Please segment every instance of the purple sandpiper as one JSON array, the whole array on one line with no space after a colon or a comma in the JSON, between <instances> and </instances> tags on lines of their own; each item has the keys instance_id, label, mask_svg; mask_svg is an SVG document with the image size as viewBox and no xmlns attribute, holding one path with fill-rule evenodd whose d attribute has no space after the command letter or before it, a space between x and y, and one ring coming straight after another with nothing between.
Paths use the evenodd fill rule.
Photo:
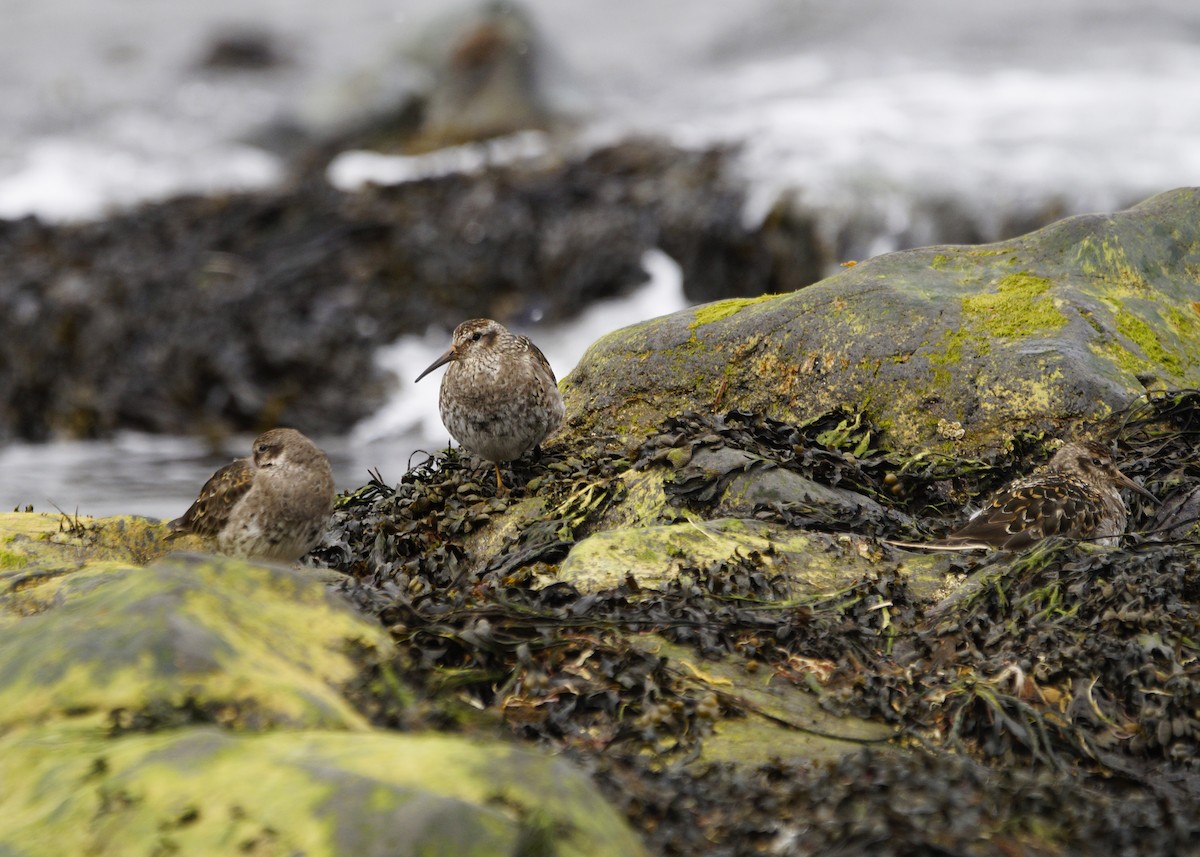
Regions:
<instances>
[{"instance_id":1,"label":"purple sandpiper","mask_svg":"<svg viewBox=\"0 0 1200 857\"><path fill-rule=\"evenodd\" d=\"M1013 481L998 492L960 528L943 539L922 543L920 547L950 549L995 548L1012 551L1022 549L1048 536L1093 540L1104 545L1115 546L1126 529L1128 513L1119 491L1125 487L1157 503L1152 494L1117 468L1111 450L1103 444L1095 441L1066 443L1044 466L1027 476Z\"/></svg>"},{"instance_id":2,"label":"purple sandpiper","mask_svg":"<svg viewBox=\"0 0 1200 857\"><path fill-rule=\"evenodd\" d=\"M438 367L450 364L442 379L439 398L440 415L451 436L464 448L475 455L494 464L498 494L505 490L498 462L515 460L538 445L561 426L565 408L554 374L544 355L526 336L513 334L498 322L488 319L472 319L462 323L454 330L451 347L419 375L416 382Z\"/></svg>"},{"instance_id":3,"label":"purple sandpiper","mask_svg":"<svg viewBox=\"0 0 1200 857\"><path fill-rule=\"evenodd\" d=\"M251 457L238 459L218 470L204 485L197 499L182 516L168 523L173 532L215 539L219 552L236 557L263 559L287 563L294 562L316 545L324 531L332 509L334 486L330 464L326 454L301 433L288 427L267 431L254 439Z\"/></svg>"}]
</instances>

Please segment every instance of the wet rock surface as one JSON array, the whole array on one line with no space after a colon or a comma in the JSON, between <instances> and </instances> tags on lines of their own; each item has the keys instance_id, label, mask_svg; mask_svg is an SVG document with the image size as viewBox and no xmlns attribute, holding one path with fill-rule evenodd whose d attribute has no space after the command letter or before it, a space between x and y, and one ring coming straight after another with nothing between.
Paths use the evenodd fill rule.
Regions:
<instances>
[{"instance_id":1,"label":"wet rock surface","mask_svg":"<svg viewBox=\"0 0 1200 857\"><path fill-rule=\"evenodd\" d=\"M506 748L493 757L512 789L431 795L434 818L467 798L471 830L490 831L507 851L549 849L556 831L587 831L619 853L637 853L625 823L656 853L683 855L853 851L890 854L1186 853L1200 835L1200 643L1200 554L1192 512L1200 485L1200 390L1138 394L1149 374L1180 382L1196 375L1196 192L1180 190L1113 217L1073 219L1008 245L897 255L792 296L712 305L611 336L565 384L573 403L567 428L505 476L512 493L497 497L489 465L451 451L431 456L392 484L381 477L340 499L326 536L308 561L326 568L299 590L278 584L303 574L192 560L195 582L180 565L76 570L90 543L149 555L145 527L67 527L70 540L47 569L32 567L23 542L5 548L0 633L21 635L0 672L19 677L0 761L76 788L90 776L106 787L69 798L72 836L108 835L128 818L149 818L168 848L231 808L180 810L175 774L145 780L147 764L202 756L215 793L246 776L228 757L255 758L252 770L290 778L294 749L323 760L349 795L380 794L382 815L345 815L347 853L362 853L364 829L400 818L409 783L391 778L378 743L436 764L393 732L500 733L534 751L547 791L575 795L548 824L535 824L527 772ZM317 724L337 737L314 739L302 715L297 732L241 740L213 727L253 728L256 705L156 691L155 704L114 719L98 694L79 710L58 699L39 714L27 669L39 659L40 630L91 603L123 629L122 616L189 617L179 593L207 586L214 628L192 621L182 639L154 637L168 674L190 659L224 681L221 653L246 642L248 606L290 619L271 638L303 637L332 668L316 667ZM1053 441L1079 433L1114 442L1120 467L1164 501L1160 509L1131 503L1131 532L1116 549L1052 539L1021 553L922 553L889 544L941 535L961 522L965 506L1049 457ZM905 311L929 320L914 348L888 352L911 371L855 397L845 391L885 370L787 344L830 318L858 342L883 341L849 323L864 314L901 337L906 328L874 302L907 271L947 302L938 321L929 295L915 290ZM333 646L305 620L328 577L362 616L340 610L341 621L371 627L365 649L336 626ZM45 748L82 723L115 759L55 758ZM956 381L952 361L972 407L938 411L955 393L930 401L897 380ZM764 332L756 315L812 294L826 314L790 315ZM49 818L59 804L27 789L15 795L26 817ZM300 791L297 832L312 820L308 778L286 786ZM734 341L771 359L743 365L718 346ZM273 809L254 804L255 834L281 830ZM83 637L66 661L108 663ZM232 570L270 585L268 595L219 578ZM560 772L546 750L583 767L591 782ZM365 752L346 754L348 725L370 736ZM399 189L352 197L371 210ZM668 354L656 376L627 371ZM1009 376L985 368L997 354L1008 357ZM118 645L114 663L131 663L136 650ZM378 226L374 241L401 240Z\"/></svg>"},{"instance_id":2,"label":"wet rock surface","mask_svg":"<svg viewBox=\"0 0 1200 857\"><path fill-rule=\"evenodd\" d=\"M746 412L675 417L630 450L587 435L566 434L509 473L510 496L495 497L487 463L439 453L391 486L380 479L343 498L315 560L333 569L285 571L193 559L139 568L70 566L87 544L146 552L145 533L125 522L55 530L47 515L9 515L38 522L56 559L43 572L20 540L7 542L0 630L6 640L9 730L0 763L70 787L66 804L22 788L6 798L35 824L13 833L21 844L44 832L55 806L80 848L149 831L183 853L200 853L225 831L226 808L194 792L235 797L244 841L294 841L314 819L333 820L344 853L361 853L377 824L412 827L407 760L444 772L460 771L459 734L493 730L579 765L655 854L745 854L854 848L867 853L1184 853L1199 832L1196 614L1200 607L1200 552L1182 502L1200 487L1200 391L1143 398L1094 430L1116 441L1122 468L1168 502L1166 531L1144 532L1162 513L1133 505L1133 532L1118 550L1052 540L1021 554L922 554L894 549L881 539L945 532L968 502L1046 457L1049 438L1030 435L982 460L889 451L885 432L858 413L835 412L801 426ZM538 757L496 747L476 756L507 777L502 806L437 786L420 804L423 819L453 815L487 842L512 843L554 835L518 810L540 788L583 796L592 828L563 814L622 854L637 852L585 784ZM660 555L653 577L635 569L597 584L567 574L575 550L616 527L634 531L697 533ZM38 659L107 669L126 696L95 692L84 707L21 690L54 674L87 688L86 671L48 672ZM784 472L825 492L764 493L748 508L731 462L751 462L737 477L748 481ZM138 646L103 644L116 628L164 653L158 672L119 670L138 661ZM809 542L798 563L782 565L783 544L744 537L761 525ZM291 794L287 813L246 787L248 773ZM705 544L741 520L741 549L713 554ZM336 568L334 588L381 625L354 616L321 591ZM179 670L205 676L183 697L170 689ZM266 672L266 678L234 681L239 665ZM266 716L275 734L244 734ZM286 692L311 683L297 710ZM93 637L71 635L81 616ZM138 636L159 624L164 637Z\"/></svg>"},{"instance_id":3,"label":"wet rock surface","mask_svg":"<svg viewBox=\"0 0 1200 857\"><path fill-rule=\"evenodd\" d=\"M287 423L314 433L343 431L380 405L391 382L372 364L375 348L438 322L450 329L466 317L563 320L595 300L621 294L644 280L641 255L659 246L680 261L689 294L753 294L797 286L818 278L821 264L804 222L769 225L775 243L741 224L743 189L726 176L727 152L687 152L653 141L634 141L567 161L491 168L476 176L456 175L345 194L315 182L286 192L178 199L95 223L54 227L29 219L0 225L0 437L102 436L120 428L177 433L253 431Z\"/></svg>"}]
</instances>

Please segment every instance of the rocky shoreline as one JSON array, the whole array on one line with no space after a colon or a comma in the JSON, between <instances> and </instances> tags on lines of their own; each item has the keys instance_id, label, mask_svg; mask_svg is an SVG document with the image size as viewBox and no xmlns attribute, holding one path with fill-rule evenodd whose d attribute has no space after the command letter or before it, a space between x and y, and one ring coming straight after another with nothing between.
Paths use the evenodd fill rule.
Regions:
<instances>
[{"instance_id":1,"label":"rocky shoreline","mask_svg":"<svg viewBox=\"0 0 1200 857\"><path fill-rule=\"evenodd\" d=\"M131 520L83 521L24 513L2 516L0 781L19 784L0 798L0 843L20 854L125 853L137 842L175 853L217 853L223 844L258 853L619 854L897 853L1187 853L1200 835L1200 678L1195 619L1200 610L1200 561L1194 516L1200 481L1194 438L1200 419L1200 190L1182 188L1113 215L1070 219L1002 245L917 249L880 258L794 293L705 305L609 335L563 383L568 422L538 458L513 465L511 495L495 497L484 464L453 453L431 456L392 486L377 480L340 498L324 542L294 571L176 553L157 523ZM944 534L970 502L1046 458L1056 440L1084 435L1115 443L1121 466L1164 503L1131 503L1131 533L1117 549L1052 539L1018 554L933 554L889 545Z\"/></svg>"}]
</instances>

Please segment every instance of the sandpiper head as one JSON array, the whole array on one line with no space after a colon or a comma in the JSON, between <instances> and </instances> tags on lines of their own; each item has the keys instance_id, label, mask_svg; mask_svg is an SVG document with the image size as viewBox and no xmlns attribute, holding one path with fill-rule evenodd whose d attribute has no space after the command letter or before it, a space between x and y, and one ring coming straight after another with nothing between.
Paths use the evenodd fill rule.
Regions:
<instances>
[{"instance_id":1,"label":"sandpiper head","mask_svg":"<svg viewBox=\"0 0 1200 857\"><path fill-rule=\"evenodd\" d=\"M414 382L419 381L432 371L452 361L464 359L475 350L489 347L501 336L508 332L504 326L492 319L481 318L465 321L458 325L453 333L451 346L416 378Z\"/></svg>"},{"instance_id":2,"label":"sandpiper head","mask_svg":"<svg viewBox=\"0 0 1200 857\"><path fill-rule=\"evenodd\" d=\"M298 444L298 439L303 440L303 436L294 429L282 428L268 431L258 436L252 446L254 463L257 468L274 467L286 460L288 449Z\"/></svg>"},{"instance_id":3,"label":"sandpiper head","mask_svg":"<svg viewBox=\"0 0 1200 857\"><path fill-rule=\"evenodd\" d=\"M1054 456L1049 464L1052 468L1073 472L1085 479L1099 484L1110 483L1118 487L1127 488L1157 503L1155 496L1138 483L1124 474L1117 468L1112 451L1107 445L1096 441L1084 441L1064 445Z\"/></svg>"}]
</instances>

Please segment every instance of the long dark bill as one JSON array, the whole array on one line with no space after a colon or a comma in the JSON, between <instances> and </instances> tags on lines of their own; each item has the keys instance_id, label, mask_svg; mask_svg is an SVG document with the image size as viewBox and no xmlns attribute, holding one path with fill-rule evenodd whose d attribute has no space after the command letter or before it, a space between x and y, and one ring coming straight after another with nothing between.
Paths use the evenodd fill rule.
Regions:
<instances>
[{"instance_id":1,"label":"long dark bill","mask_svg":"<svg viewBox=\"0 0 1200 857\"><path fill-rule=\"evenodd\" d=\"M1119 473L1118 483L1123 487L1127 488L1157 504L1159 501L1153 494L1140 484L1131 478L1122 473Z\"/></svg>"},{"instance_id":2,"label":"long dark bill","mask_svg":"<svg viewBox=\"0 0 1200 857\"><path fill-rule=\"evenodd\" d=\"M452 346L451 347L416 377L414 383L418 382L429 373L456 358L456 354Z\"/></svg>"}]
</instances>

